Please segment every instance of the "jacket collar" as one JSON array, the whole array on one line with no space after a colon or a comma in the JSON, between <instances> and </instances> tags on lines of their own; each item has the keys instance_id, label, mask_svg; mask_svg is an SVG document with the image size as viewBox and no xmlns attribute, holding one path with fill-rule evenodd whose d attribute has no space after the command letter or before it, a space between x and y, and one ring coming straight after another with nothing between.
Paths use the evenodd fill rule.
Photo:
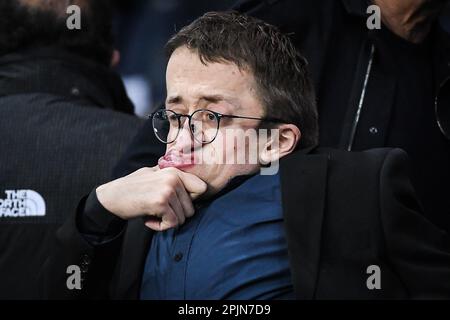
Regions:
<instances>
[{"instance_id":1,"label":"jacket collar","mask_svg":"<svg viewBox=\"0 0 450 320\"><path fill-rule=\"evenodd\" d=\"M328 156L324 154L313 154L314 147L303 151L296 152L282 159L280 164L280 172L283 209L293 283L297 298L302 299L312 299L315 295L320 258L321 236L325 205L325 198L327 183Z\"/></svg>"},{"instance_id":2,"label":"jacket collar","mask_svg":"<svg viewBox=\"0 0 450 320\"><path fill-rule=\"evenodd\" d=\"M83 98L92 101L96 106L132 114L134 110L133 106L127 95L122 81L118 75L106 67L58 48L52 47L42 47L9 54L0 57L0 96L16 94L33 93L47 93L65 97Z\"/></svg>"},{"instance_id":3,"label":"jacket collar","mask_svg":"<svg viewBox=\"0 0 450 320\"><path fill-rule=\"evenodd\" d=\"M126 229L122 246L122 251L115 274L114 283L113 281L111 296L112 299L127 300L135 300L139 299L143 273L144 273L145 262L151 243L154 232L146 227L142 218L139 218L129 221Z\"/></svg>"}]
</instances>

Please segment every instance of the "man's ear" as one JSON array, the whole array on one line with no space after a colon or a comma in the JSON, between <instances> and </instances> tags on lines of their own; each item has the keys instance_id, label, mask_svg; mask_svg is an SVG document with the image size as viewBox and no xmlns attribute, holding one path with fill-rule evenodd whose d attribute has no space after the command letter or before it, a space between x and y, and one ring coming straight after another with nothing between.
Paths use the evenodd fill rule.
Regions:
<instances>
[{"instance_id":1,"label":"man's ear","mask_svg":"<svg viewBox=\"0 0 450 320\"><path fill-rule=\"evenodd\" d=\"M291 124L281 124L277 128L270 130L271 133L266 142L262 147L260 153L260 161L264 164L274 162L287 155L294 151L301 137L301 132L299 128L295 125Z\"/></svg>"}]
</instances>

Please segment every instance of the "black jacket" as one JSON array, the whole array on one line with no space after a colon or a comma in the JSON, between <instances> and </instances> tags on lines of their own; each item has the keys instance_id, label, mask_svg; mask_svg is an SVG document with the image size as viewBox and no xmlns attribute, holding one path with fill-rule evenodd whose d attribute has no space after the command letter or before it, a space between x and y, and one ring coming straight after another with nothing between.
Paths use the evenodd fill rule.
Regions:
<instances>
[{"instance_id":1,"label":"black jacket","mask_svg":"<svg viewBox=\"0 0 450 320\"><path fill-rule=\"evenodd\" d=\"M133 113L133 107L126 94L120 78L106 68L68 53L52 48L42 48L0 57L0 262L0 299L34 299L42 297L38 294L37 275L54 244L54 233L67 217L67 213L74 211L80 198L95 186L108 180L113 166L142 123ZM19 190L33 190L19 193L18 199L11 193ZM28 216L20 216L20 210ZM8 203L9 198L17 203ZM19 209L22 204L26 209Z\"/></svg>"},{"instance_id":2,"label":"black jacket","mask_svg":"<svg viewBox=\"0 0 450 320\"><path fill-rule=\"evenodd\" d=\"M283 206L291 268L296 296L301 299L341 299L450 298L450 243L447 235L437 229L420 215L420 209L406 174L406 155L400 150L379 149L371 151L351 153L340 151L314 149L296 152L282 159L280 164ZM57 232L57 249L47 262L42 280L48 297L60 299L93 298L138 299L145 260L151 243L152 231L146 227L140 218L128 222L125 231L113 240L97 246L92 246L78 230L77 215L73 215ZM118 176L128 173L139 167L154 165L158 158L150 144L138 144L117 169ZM82 269L83 289L68 290L66 286L67 277L66 270L69 265L77 265ZM381 290L369 290L367 286L367 268L372 265L380 266L381 273ZM151 136L142 134L143 138L151 140Z\"/></svg>"},{"instance_id":3,"label":"black jacket","mask_svg":"<svg viewBox=\"0 0 450 320\"><path fill-rule=\"evenodd\" d=\"M437 225L450 231L450 190L448 183L450 176L450 37L437 22L433 27L427 43L430 53L422 61L431 75L429 79L423 79L422 69L412 64L406 73L403 65L399 66L397 54L410 51L401 58L405 59L413 53L401 40L387 41L395 37L382 25L380 30L369 30L365 24L369 16L366 12L371 0L242 0L235 8L240 11L262 19L281 28L285 32L290 34L295 45L307 58L313 79L318 101L320 136L320 146L356 151L382 147L396 147L404 149L408 153L412 169L411 174L413 185L424 207L426 216ZM413 91L427 101L411 107L404 97L408 90Z\"/></svg>"}]
</instances>

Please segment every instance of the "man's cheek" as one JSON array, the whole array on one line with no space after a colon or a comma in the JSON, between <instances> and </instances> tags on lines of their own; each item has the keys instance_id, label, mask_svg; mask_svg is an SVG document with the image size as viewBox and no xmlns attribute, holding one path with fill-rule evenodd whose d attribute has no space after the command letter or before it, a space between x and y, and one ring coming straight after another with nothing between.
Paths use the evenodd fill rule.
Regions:
<instances>
[{"instance_id":1,"label":"man's cheek","mask_svg":"<svg viewBox=\"0 0 450 320\"><path fill-rule=\"evenodd\" d=\"M222 158L222 152L221 150L217 148L217 146L211 144L202 148L202 155L201 159L200 164L204 166L207 165L215 165L223 163Z\"/></svg>"}]
</instances>

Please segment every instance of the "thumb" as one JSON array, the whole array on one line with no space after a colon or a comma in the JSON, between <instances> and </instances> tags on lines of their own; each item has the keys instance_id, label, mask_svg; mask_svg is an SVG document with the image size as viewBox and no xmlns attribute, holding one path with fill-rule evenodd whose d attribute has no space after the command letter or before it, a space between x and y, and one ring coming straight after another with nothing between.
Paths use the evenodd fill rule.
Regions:
<instances>
[{"instance_id":1,"label":"thumb","mask_svg":"<svg viewBox=\"0 0 450 320\"><path fill-rule=\"evenodd\" d=\"M192 174L181 171L179 171L178 174L186 190L190 195L192 200L196 199L201 195L206 192L207 188L207 184L202 180L196 176Z\"/></svg>"}]
</instances>

